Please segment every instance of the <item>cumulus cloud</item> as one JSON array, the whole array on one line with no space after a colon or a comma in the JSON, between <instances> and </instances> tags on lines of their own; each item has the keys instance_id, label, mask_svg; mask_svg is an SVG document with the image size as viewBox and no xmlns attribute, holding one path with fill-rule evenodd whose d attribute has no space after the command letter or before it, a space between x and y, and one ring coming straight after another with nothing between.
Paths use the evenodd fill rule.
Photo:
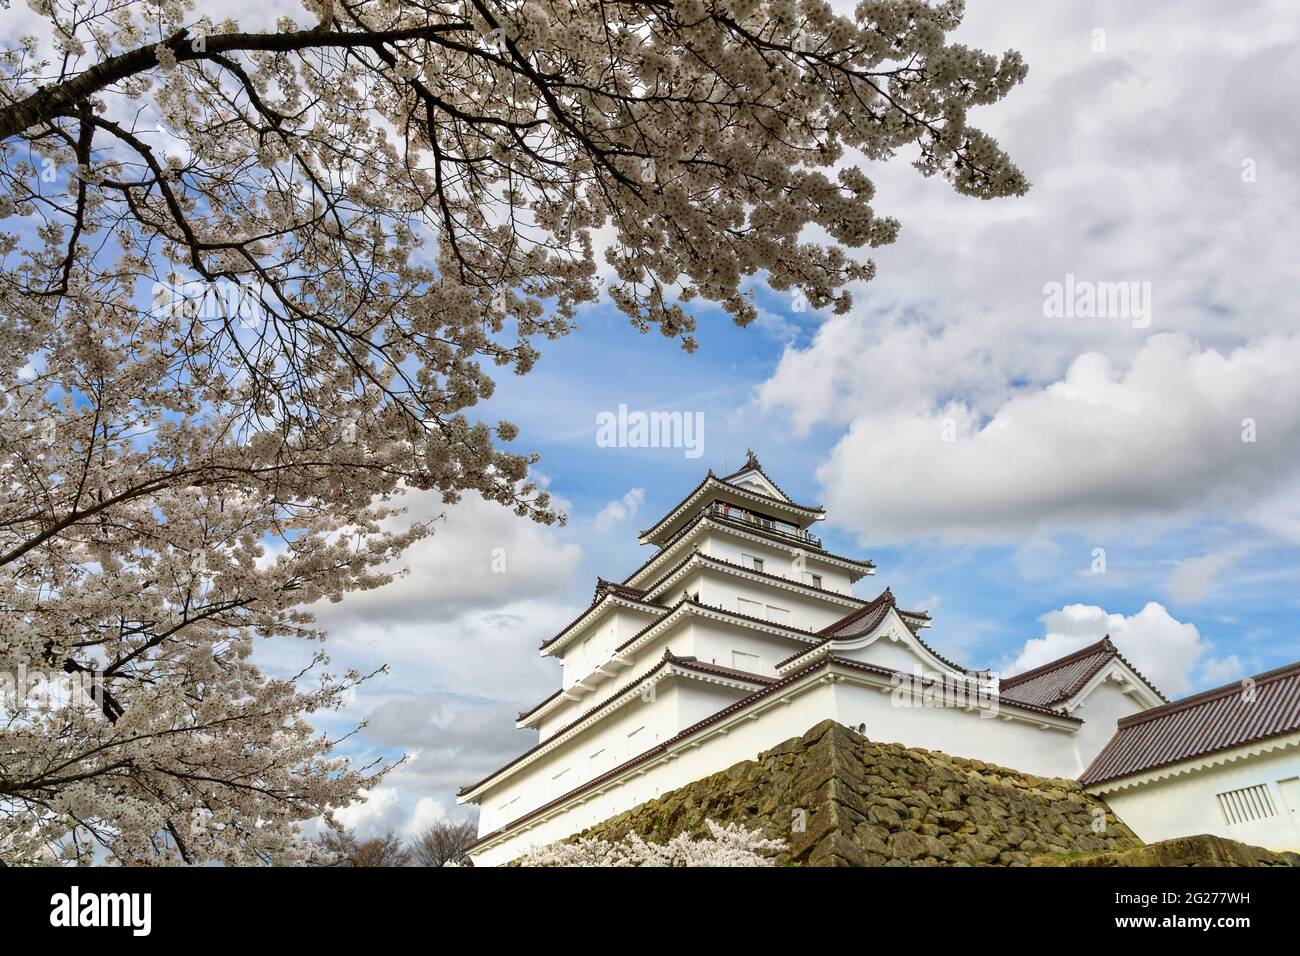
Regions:
<instances>
[{"instance_id":1,"label":"cumulus cloud","mask_svg":"<svg viewBox=\"0 0 1300 956\"><path fill-rule=\"evenodd\" d=\"M1300 317L1290 306L1300 266L1281 252L1290 246L1298 183L1283 173L1300 157L1300 140L1273 121L1300 77L1300 43L1266 26L1285 9L1279 2L1258 2L1247 20L1221 5L1195 0L1179 13L1179 44L1168 44L1168 9L1107 0L1064 7L1015 1L970 5L960 39L987 48L1018 47L1030 65L1029 77L1006 100L974 116L1022 164L1034 185L1027 197L975 204L900 164L872 165L880 211L903 218L899 242L873 252L878 278L858 289L852 314L826 318L811 341L792 343L753 397L756 413L785 415L801 434L820 428L843 434L823 472L824 502L875 542L942 534L956 540L999 540L1137 516L1180 517L1195 509L1223 507L1264 521L1272 533L1300 541L1300 510L1287 502L1300 482L1294 449L1296 388L1283 378L1294 361ZM1071 274L1084 280L1151 283L1152 324L1140 329L1128 317L1050 318L1044 312L1044 286ZM1246 450L1237 439L1246 416L1260 420L1260 442ZM1093 51L1093 29L1105 29L1105 52ZM941 445L944 424L950 424L959 441Z\"/></svg>"},{"instance_id":2,"label":"cumulus cloud","mask_svg":"<svg viewBox=\"0 0 1300 956\"><path fill-rule=\"evenodd\" d=\"M356 801L334 814L342 825L359 839L366 839L401 829L408 816L408 812L396 791L379 787L363 794L364 799Z\"/></svg>"},{"instance_id":3,"label":"cumulus cloud","mask_svg":"<svg viewBox=\"0 0 1300 956\"><path fill-rule=\"evenodd\" d=\"M1095 605L1071 604L1041 616L1045 632L1042 636L1028 640L1017 656L1001 670L1006 676L1032 669L1092 644L1108 634L1122 654L1167 697L1174 698L1187 694L1195 684L1208 680L1212 683L1239 665L1234 658L1219 660L1205 658L1211 649L1194 624L1177 621L1160 603L1150 602L1135 615L1109 612ZM1193 680L1199 666L1199 681Z\"/></svg>"},{"instance_id":4,"label":"cumulus cloud","mask_svg":"<svg viewBox=\"0 0 1300 956\"><path fill-rule=\"evenodd\" d=\"M432 825L452 818L441 801L427 796L412 800L400 790L385 783L363 794L363 798L336 812L335 816L352 835L362 840L380 836L391 832L407 840L417 837ZM323 832L321 821L313 821L309 835L316 837Z\"/></svg>"},{"instance_id":5,"label":"cumulus cloud","mask_svg":"<svg viewBox=\"0 0 1300 956\"><path fill-rule=\"evenodd\" d=\"M1300 379L1293 374L1300 361L1300 336L1279 335L1223 354L1176 333L1149 338L1125 371L1105 356L1090 352L1075 361L1061 381L1014 395L985 420L959 401L932 411L856 420L819 472L827 505L838 518L874 541L895 541L931 535L951 541L1013 541L1028 533L1109 525L1149 516L1176 516L1198 508L1244 515L1294 480L1300 469Z\"/></svg>"},{"instance_id":6,"label":"cumulus cloud","mask_svg":"<svg viewBox=\"0 0 1300 956\"><path fill-rule=\"evenodd\" d=\"M406 574L380 589L350 593L338 604L319 604L313 607L323 625L333 633L347 625L381 620L387 623L447 621L475 607L497 607L524 599L560 594L572 580L582 555L579 545L565 538L563 529L540 525L476 494L468 494L456 505L445 508L434 494L418 493L408 495L410 511L401 521L434 519L434 534L412 545L394 565L394 569L406 569Z\"/></svg>"},{"instance_id":7,"label":"cumulus cloud","mask_svg":"<svg viewBox=\"0 0 1300 956\"><path fill-rule=\"evenodd\" d=\"M621 499L609 502L596 516L593 523L595 530L599 533L606 533L616 526L635 517L644 501L645 497L645 489L637 487L629 490Z\"/></svg>"}]
</instances>

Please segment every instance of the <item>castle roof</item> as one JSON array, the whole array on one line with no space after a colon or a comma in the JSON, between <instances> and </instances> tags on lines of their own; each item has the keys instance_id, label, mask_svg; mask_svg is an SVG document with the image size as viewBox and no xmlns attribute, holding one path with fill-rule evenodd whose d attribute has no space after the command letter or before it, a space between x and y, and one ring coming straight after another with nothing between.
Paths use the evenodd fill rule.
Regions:
<instances>
[{"instance_id":1,"label":"castle roof","mask_svg":"<svg viewBox=\"0 0 1300 956\"><path fill-rule=\"evenodd\" d=\"M698 485L651 527L641 532L639 536L643 543L649 543L654 536L667 528L695 503L702 499L709 490L731 492L742 499L746 499L762 505L791 513L805 525L822 518L825 512L820 506L798 504L789 499L769 478L763 477L780 496L772 495L753 487L736 483L734 478L752 471L763 474L756 469L745 469L726 478L720 478L710 469Z\"/></svg>"},{"instance_id":2,"label":"castle roof","mask_svg":"<svg viewBox=\"0 0 1300 956\"><path fill-rule=\"evenodd\" d=\"M1118 720L1116 733L1079 778L1086 785L1093 785L1300 731L1300 661L1289 665L1207 691Z\"/></svg>"},{"instance_id":3,"label":"castle roof","mask_svg":"<svg viewBox=\"0 0 1300 956\"><path fill-rule=\"evenodd\" d=\"M1002 679L999 686L1000 693L1006 697L1042 706L1052 707L1067 701L1076 694L1104 667L1117 658L1162 700L1167 700L1161 692L1121 655L1108 635L1100 641L1033 669Z\"/></svg>"},{"instance_id":4,"label":"castle roof","mask_svg":"<svg viewBox=\"0 0 1300 956\"><path fill-rule=\"evenodd\" d=\"M822 647L836 640L845 640L869 633L881 624L891 609L895 610L908 626L918 644L935 658L950 668L963 673L972 673L970 670L946 658L920 638L918 622L929 621L929 614L923 611L908 611L898 608L891 589L887 587L878 596L839 620L817 632L823 639L817 647ZM817 648L803 649L776 664L778 669Z\"/></svg>"},{"instance_id":5,"label":"castle roof","mask_svg":"<svg viewBox=\"0 0 1300 956\"><path fill-rule=\"evenodd\" d=\"M814 548L809 544L806 551L813 557L831 564L847 565L849 570L856 573L855 579L865 574L874 573L875 563L866 559L857 559L831 553L822 548ZM689 529L703 521L715 522L723 527L728 527L728 519L724 516L703 510L678 530L678 535L684 535ZM625 577L624 582L634 579L655 562L663 557L667 549L661 549L653 554L644 562ZM777 540L788 546L789 542L771 534L760 527L747 525L742 527L745 533L772 540Z\"/></svg>"}]
</instances>

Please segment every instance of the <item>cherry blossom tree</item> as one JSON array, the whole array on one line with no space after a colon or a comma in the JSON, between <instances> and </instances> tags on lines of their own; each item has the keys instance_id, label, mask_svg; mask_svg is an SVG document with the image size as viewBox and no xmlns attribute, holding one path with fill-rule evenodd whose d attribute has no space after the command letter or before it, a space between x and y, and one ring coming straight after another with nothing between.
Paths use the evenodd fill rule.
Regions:
<instances>
[{"instance_id":1,"label":"cherry blossom tree","mask_svg":"<svg viewBox=\"0 0 1300 956\"><path fill-rule=\"evenodd\" d=\"M773 855L788 849L786 841L766 838L761 831L748 829L734 822L724 827L711 820L705 820L709 836L697 838L683 832L662 844L647 842L634 832L619 841L612 842L596 838L581 838L572 842L559 842L529 850L516 861L522 867L766 867L774 865Z\"/></svg>"},{"instance_id":2,"label":"cherry blossom tree","mask_svg":"<svg viewBox=\"0 0 1300 956\"><path fill-rule=\"evenodd\" d=\"M431 527L401 519L402 494L417 488L452 504L471 491L543 523L562 520L528 474L535 456L507 450L517 427L471 417L493 391L494 374L528 372L543 341L571 332L578 307L605 292L634 325L695 346L690 302L707 299L742 326L756 315L744 285L758 276L820 309L848 310L847 283L872 276L872 262L849 251L893 241L899 225L871 208L875 189L860 164L910 149L917 169L979 199L1021 194L1028 184L995 141L966 122L969 108L1001 99L1026 73L1017 53L995 57L947 41L963 15L962 3L876 0L839 16L822 0L354 0L307 0L265 31L200 16L186 0L28 0L47 26L43 36L6 39L0 53L0 604L0 709L0 861L108 859L125 863L299 863L311 856L298 824L347 804L379 781L386 768L350 766L311 722L371 675L330 672L323 652L303 672L271 675L251 661L257 640L324 638L303 606L389 581L386 568Z\"/></svg>"}]
</instances>

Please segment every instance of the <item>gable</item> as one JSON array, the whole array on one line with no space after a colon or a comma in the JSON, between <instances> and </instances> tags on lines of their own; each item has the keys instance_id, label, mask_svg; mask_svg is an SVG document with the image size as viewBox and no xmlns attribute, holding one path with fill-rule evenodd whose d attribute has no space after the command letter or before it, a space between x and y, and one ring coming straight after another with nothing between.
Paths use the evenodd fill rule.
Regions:
<instances>
[{"instance_id":1,"label":"gable","mask_svg":"<svg viewBox=\"0 0 1300 956\"><path fill-rule=\"evenodd\" d=\"M830 652L837 656L909 674L919 671L926 674L943 674L954 677L963 677L964 673L941 659L920 641L896 608L891 606L885 612L878 623L859 634L830 640Z\"/></svg>"},{"instance_id":2,"label":"gable","mask_svg":"<svg viewBox=\"0 0 1300 956\"><path fill-rule=\"evenodd\" d=\"M738 476L725 479L727 483L739 487L746 488L785 502L792 503L790 499L772 482L759 471L745 471Z\"/></svg>"},{"instance_id":3,"label":"gable","mask_svg":"<svg viewBox=\"0 0 1300 956\"><path fill-rule=\"evenodd\" d=\"M1125 716L1159 706L1166 703L1142 677L1121 656L1114 656L1088 679L1083 686L1059 705L1068 713L1091 709L1093 703L1100 695L1115 696L1114 691L1127 701L1127 706L1119 704L1119 709L1127 709ZM1087 720L1087 714L1080 714Z\"/></svg>"}]
</instances>

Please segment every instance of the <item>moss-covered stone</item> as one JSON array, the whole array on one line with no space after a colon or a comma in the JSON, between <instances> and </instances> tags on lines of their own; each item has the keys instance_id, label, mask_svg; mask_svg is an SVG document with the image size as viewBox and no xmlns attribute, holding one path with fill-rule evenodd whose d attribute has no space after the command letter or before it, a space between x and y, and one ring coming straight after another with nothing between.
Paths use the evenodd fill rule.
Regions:
<instances>
[{"instance_id":1,"label":"moss-covered stone","mask_svg":"<svg viewBox=\"0 0 1300 956\"><path fill-rule=\"evenodd\" d=\"M1191 837L1145 846L1099 799L1086 793L1075 780L1043 778L936 752L874 742L832 721L826 721L760 755L608 819L580 835L617 841L631 832L660 843L683 831L704 836L706 818L723 824L737 822L788 842L788 850L777 859L778 865L845 866L1300 866L1300 855L1275 853L1212 836Z\"/></svg>"},{"instance_id":2,"label":"moss-covered stone","mask_svg":"<svg viewBox=\"0 0 1300 956\"><path fill-rule=\"evenodd\" d=\"M1172 839L1153 844L1124 849L1081 854L1075 853L1045 855L1032 859L1032 866L1107 867L1246 867L1295 865L1289 856L1213 835L1203 834Z\"/></svg>"},{"instance_id":3,"label":"moss-covered stone","mask_svg":"<svg viewBox=\"0 0 1300 956\"><path fill-rule=\"evenodd\" d=\"M1040 778L985 763L902 746L874 742L833 721L826 721L760 755L605 821L581 835L616 840L633 831L658 842L684 831L703 836L705 819L740 823L786 841L790 847L777 864L828 866L899 865L1027 865L1033 856L1059 851L1070 855L1137 848L1141 842L1098 801L1070 780Z\"/></svg>"}]
</instances>

